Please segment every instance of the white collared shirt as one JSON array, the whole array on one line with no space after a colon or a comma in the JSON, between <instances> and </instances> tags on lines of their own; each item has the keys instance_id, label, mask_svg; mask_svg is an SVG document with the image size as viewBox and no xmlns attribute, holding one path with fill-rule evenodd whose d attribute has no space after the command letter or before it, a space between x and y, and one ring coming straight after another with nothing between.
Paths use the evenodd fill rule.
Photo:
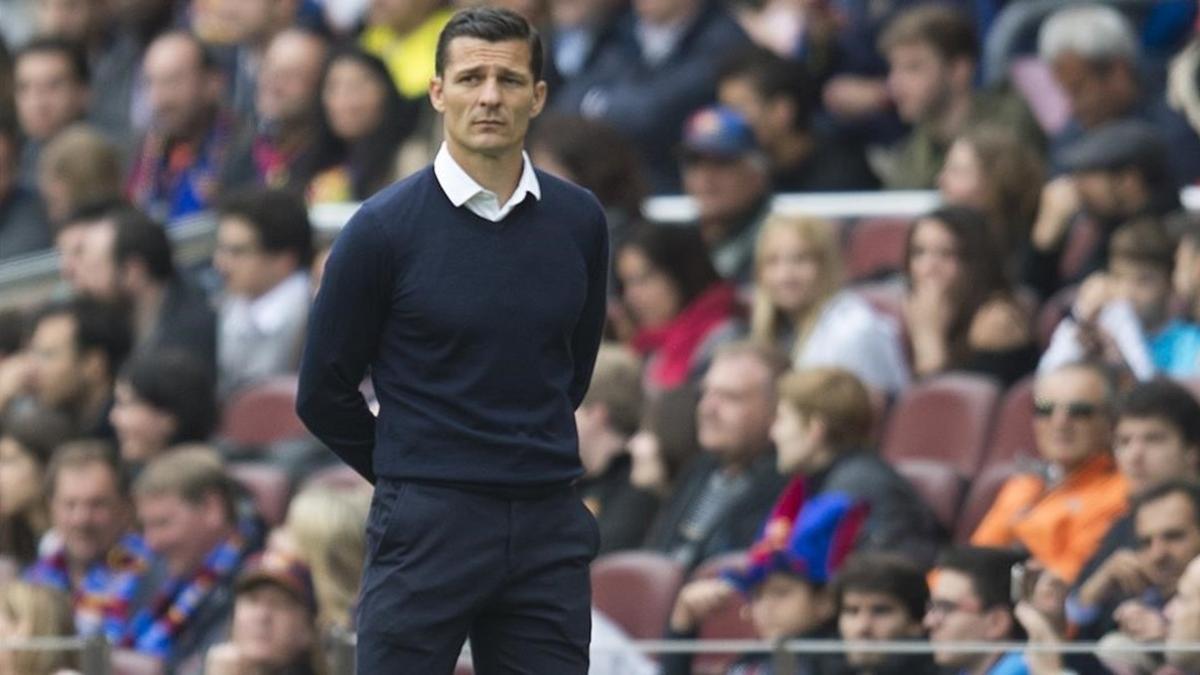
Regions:
<instances>
[{"instance_id":1,"label":"white collared shirt","mask_svg":"<svg viewBox=\"0 0 1200 675\"><path fill-rule=\"evenodd\" d=\"M433 162L434 173L443 191L455 207L465 206L474 214L492 222L498 222L504 219L516 206L522 202L527 194L532 194L535 199L540 199L540 185L527 153L522 152L523 166L521 177L515 191L504 205L500 205L496 194L478 184L451 156L444 141Z\"/></svg>"}]
</instances>

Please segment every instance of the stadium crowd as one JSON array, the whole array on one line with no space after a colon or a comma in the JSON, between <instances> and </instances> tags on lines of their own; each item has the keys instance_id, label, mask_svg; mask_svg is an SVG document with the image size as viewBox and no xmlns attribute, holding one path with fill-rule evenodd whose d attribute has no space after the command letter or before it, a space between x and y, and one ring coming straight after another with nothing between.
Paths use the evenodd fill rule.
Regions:
<instances>
[{"instance_id":1,"label":"stadium crowd","mask_svg":"<svg viewBox=\"0 0 1200 675\"><path fill-rule=\"evenodd\" d=\"M541 30L550 99L527 144L535 166L590 188L607 212L610 227L609 322L588 395L576 413L582 473L578 489L601 530L601 555L593 565L594 673L772 673L772 654L644 656L629 641L665 637L929 641L931 654L797 654L790 668L805 675L1198 674L1200 629L1200 220L1183 208L1180 189L1200 181L1200 39L1197 2L1041 3L999 74L984 72L984 45L1024 3L1001 0L491 0L522 13ZM442 0L0 0L0 265L54 249L61 279L46 303L0 302L0 639L104 635L130 673L331 674L330 644L352 633L372 488L302 430L293 407L307 313L337 232L312 227L311 207L358 201L426 166L441 145L441 125L427 98L437 36L456 8ZM941 206L916 218L825 219L774 209L777 194L936 189ZM0 650L0 675L49 675L79 668L74 652ZM211 256L199 265L179 263L175 229L195 217L215 222ZM1097 641L1094 654L938 649L959 641L1054 643ZM691 223L652 223L642 211L650 195L687 194L697 211Z\"/></svg>"}]
</instances>

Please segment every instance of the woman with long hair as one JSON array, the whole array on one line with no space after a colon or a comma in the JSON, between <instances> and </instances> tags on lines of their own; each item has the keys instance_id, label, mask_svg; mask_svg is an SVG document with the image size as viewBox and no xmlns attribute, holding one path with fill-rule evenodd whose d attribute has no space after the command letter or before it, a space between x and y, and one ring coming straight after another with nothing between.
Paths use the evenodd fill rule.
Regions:
<instances>
[{"instance_id":1,"label":"woman with long hair","mask_svg":"<svg viewBox=\"0 0 1200 675\"><path fill-rule=\"evenodd\" d=\"M54 450L73 436L73 426L68 418L56 412L36 407L15 409L0 422L0 557L12 558L20 568L29 565L36 560L39 542L50 525L49 509L43 489L46 469Z\"/></svg>"}]
</instances>

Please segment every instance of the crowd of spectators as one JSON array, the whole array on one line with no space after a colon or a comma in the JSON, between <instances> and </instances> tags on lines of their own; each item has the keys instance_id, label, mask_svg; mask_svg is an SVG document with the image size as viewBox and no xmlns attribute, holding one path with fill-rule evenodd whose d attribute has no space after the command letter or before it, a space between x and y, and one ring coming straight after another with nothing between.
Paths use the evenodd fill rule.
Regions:
<instances>
[{"instance_id":1,"label":"crowd of spectators","mask_svg":"<svg viewBox=\"0 0 1200 675\"><path fill-rule=\"evenodd\" d=\"M662 612L660 637L705 636L705 623L741 603L745 629L764 639L928 640L933 653L799 655L792 666L806 675L1138 673L1168 675L1200 672L1197 654L1171 645L1200 642L1200 255L1200 220L1183 209L1180 189L1200 181L1200 43L1195 2L1065 3L1042 16L1011 73L983 73L982 44L1016 2L641 0L494 0L526 15L541 30L550 93L546 112L531 128L528 149L535 166L591 189L610 223L609 320L590 389L576 415L582 473L577 489L599 524L602 558L637 550L668 562L687 580ZM267 386L293 393L308 311L336 233L313 228L311 207L358 201L426 166L441 145L441 125L427 98L437 36L456 6L441 0L0 0L0 264L53 249L61 278L48 302L0 304L0 640L96 634L184 675L325 674L328 639L352 633L371 486L334 470L334 457L303 433L247 445L227 432L232 403ZM1029 442L1021 458L990 458L962 472L934 432L924 457L953 476L951 513L880 446L912 393L956 377L1031 399L1019 405ZM937 190L941 205L907 222L849 222L777 210L778 193ZM1099 640L1093 655L1028 651L968 653L939 646L957 640L1055 642ZM0 674L41 675L80 667L73 654L0 651ZM692 673L686 654L651 659L632 653L594 659L595 671ZM649 195L684 193L696 207L693 223L652 223L641 209ZM212 221L211 257L183 265L175 244L181 222ZM957 509L993 461L1007 467L972 523ZM619 652L633 628L597 611L596 643ZM285 501L273 505L253 471L267 465L283 476ZM721 665L731 673L770 673L771 658L747 653ZM867 270L853 260L854 242L885 251ZM267 427L293 418L262 407ZM713 575L706 565L741 551Z\"/></svg>"}]
</instances>

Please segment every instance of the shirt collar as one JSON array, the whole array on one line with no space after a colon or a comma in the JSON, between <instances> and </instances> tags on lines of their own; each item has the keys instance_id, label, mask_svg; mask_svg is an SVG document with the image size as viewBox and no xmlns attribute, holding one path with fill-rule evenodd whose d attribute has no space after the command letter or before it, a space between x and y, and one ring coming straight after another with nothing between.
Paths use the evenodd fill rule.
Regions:
<instances>
[{"instance_id":1,"label":"shirt collar","mask_svg":"<svg viewBox=\"0 0 1200 675\"><path fill-rule=\"evenodd\" d=\"M434 160L433 166L435 175L444 192L455 207L461 207L472 198L481 193L493 193L480 185L459 165L449 153L447 144L443 142ZM518 203L528 193L540 200L540 184L527 153L522 151L523 170L519 182L509 202Z\"/></svg>"}]
</instances>

